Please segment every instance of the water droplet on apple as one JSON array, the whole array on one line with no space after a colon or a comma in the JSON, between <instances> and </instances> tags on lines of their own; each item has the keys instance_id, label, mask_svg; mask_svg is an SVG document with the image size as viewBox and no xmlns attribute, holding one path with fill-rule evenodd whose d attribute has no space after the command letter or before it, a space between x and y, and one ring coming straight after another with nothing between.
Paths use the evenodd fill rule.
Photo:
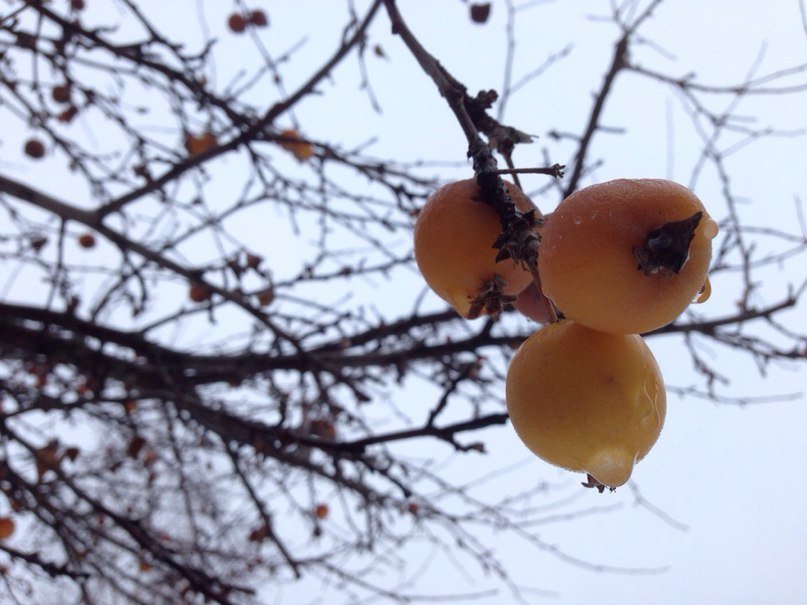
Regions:
<instances>
[{"instance_id":1,"label":"water droplet on apple","mask_svg":"<svg viewBox=\"0 0 807 605\"><path fill-rule=\"evenodd\" d=\"M705 302L710 298L712 289L711 288L711 284L709 278L707 277L705 282L692 302L695 304L699 304Z\"/></svg>"},{"instance_id":2,"label":"water droplet on apple","mask_svg":"<svg viewBox=\"0 0 807 605\"><path fill-rule=\"evenodd\" d=\"M616 447L601 450L591 458L585 470L597 480L605 486L614 488L625 484L631 476L636 457L624 449Z\"/></svg>"},{"instance_id":3,"label":"water droplet on apple","mask_svg":"<svg viewBox=\"0 0 807 605\"><path fill-rule=\"evenodd\" d=\"M704 220L702 227L702 235L708 239L713 239L717 235L719 231L719 227L717 222L709 217Z\"/></svg>"}]
</instances>

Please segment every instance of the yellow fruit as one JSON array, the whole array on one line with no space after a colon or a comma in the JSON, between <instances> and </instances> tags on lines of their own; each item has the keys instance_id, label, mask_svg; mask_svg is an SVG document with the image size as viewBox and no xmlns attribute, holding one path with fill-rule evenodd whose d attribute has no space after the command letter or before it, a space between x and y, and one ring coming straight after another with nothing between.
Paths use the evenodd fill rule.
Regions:
<instances>
[{"instance_id":1,"label":"yellow fruit","mask_svg":"<svg viewBox=\"0 0 807 605\"><path fill-rule=\"evenodd\" d=\"M617 335L596 331L567 320L548 325L536 332L523 343L511 361L506 381L506 397L508 410L515 431L528 448L545 461L570 470L589 473L604 486L616 487L625 483L630 477L634 464L645 456L660 435L666 412L666 395L660 370L649 348L638 335Z\"/></svg>"},{"instance_id":2,"label":"yellow fruit","mask_svg":"<svg viewBox=\"0 0 807 605\"><path fill-rule=\"evenodd\" d=\"M494 278L498 278L504 296L515 296L531 282L532 276L526 268L508 259L496 263L497 250L491 246L502 232L501 220L495 209L486 202L474 178L446 184L431 195L418 215L414 230L414 252L419 269L427 283L436 294L448 302L464 317L473 317L487 310L472 310L472 303ZM523 212L533 209L532 202L513 184L504 182L517 208Z\"/></svg>"},{"instance_id":3,"label":"yellow fruit","mask_svg":"<svg viewBox=\"0 0 807 605\"><path fill-rule=\"evenodd\" d=\"M566 317L595 329L620 334L643 333L666 325L680 315L704 286L711 257L711 241L717 233L717 223L709 217L699 199L685 187L671 181L655 179L629 180L622 179L591 186L575 192L562 202L543 227L538 266L544 294L549 297Z\"/></svg>"}]
</instances>

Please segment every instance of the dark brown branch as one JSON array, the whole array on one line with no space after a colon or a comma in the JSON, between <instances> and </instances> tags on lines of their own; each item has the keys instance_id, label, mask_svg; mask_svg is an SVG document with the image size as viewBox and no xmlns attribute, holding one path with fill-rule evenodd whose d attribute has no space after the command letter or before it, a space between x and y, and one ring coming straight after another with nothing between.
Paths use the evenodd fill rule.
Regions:
<instances>
[{"instance_id":1,"label":"dark brown branch","mask_svg":"<svg viewBox=\"0 0 807 605\"><path fill-rule=\"evenodd\" d=\"M398 431L386 434L380 434L349 442L334 444L335 449L361 452L371 445L421 437L436 437L450 443L460 450L470 449L475 450L479 449L474 445L470 446L459 445L453 437L456 433L483 428L494 425L507 423L509 415L504 413L483 416L467 421L459 422L439 427L429 424L421 427Z\"/></svg>"},{"instance_id":2,"label":"dark brown branch","mask_svg":"<svg viewBox=\"0 0 807 605\"><path fill-rule=\"evenodd\" d=\"M4 552L14 559L20 560L39 568L53 578L62 577L68 577L78 581L87 579L90 574L69 569L68 565L64 564L56 564L43 560L37 552L25 552L14 548L0 541L0 551Z\"/></svg>"},{"instance_id":3,"label":"dark brown branch","mask_svg":"<svg viewBox=\"0 0 807 605\"><path fill-rule=\"evenodd\" d=\"M232 462L233 468L260 515L263 523L263 530L270 539L274 543L289 566L293 571L295 577L299 579L302 575L299 564L293 557L286 546L279 538L274 530L273 523L271 516L267 511L265 505L256 492L250 480L243 471L241 467L238 452L234 449L225 440L224 445L229 456Z\"/></svg>"},{"instance_id":4,"label":"dark brown branch","mask_svg":"<svg viewBox=\"0 0 807 605\"><path fill-rule=\"evenodd\" d=\"M563 192L563 198L567 197L578 188L579 182L584 172L586 159L595 134L600 127L600 119L607 99L613 88L617 75L625 68L629 45L629 38L626 33L617 43L614 48L611 64L596 97L574 158L572 171Z\"/></svg>"},{"instance_id":5,"label":"dark brown branch","mask_svg":"<svg viewBox=\"0 0 807 605\"><path fill-rule=\"evenodd\" d=\"M280 116L305 96L314 92L317 85L328 76L340 61L363 40L367 29L380 6L382 0L376 0L373 4L362 22L351 37L343 42L330 58L294 93L283 101L275 104L265 112L262 118L252 123L234 138L202 154L192 157L177 165L159 177L152 180L146 185L106 204L103 208L99 209L99 215L103 217L118 211L129 203L158 190L165 185L173 181L193 167L254 140L268 128Z\"/></svg>"},{"instance_id":6,"label":"dark brown branch","mask_svg":"<svg viewBox=\"0 0 807 605\"><path fill-rule=\"evenodd\" d=\"M424 71L433 81L453 112L468 142L467 154L472 160L477 182L486 199L496 210L501 220L503 232L500 238L494 243L494 247L500 250L498 260L512 259L534 269L537 261L537 238L533 233L534 219L532 215L525 215L517 209L497 171L498 167L490 146L483 141L478 132L502 131L506 139L520 143L531 137L511 128L503 127L486 113L497 96L495 91L482 91L473 100L468 96L466 87L450 74L421 44L408 27L393 0L383 0L392 23L393 31L401 37ZM509 152L510 145L504 150Z\"/></svg>"}]
</instances>

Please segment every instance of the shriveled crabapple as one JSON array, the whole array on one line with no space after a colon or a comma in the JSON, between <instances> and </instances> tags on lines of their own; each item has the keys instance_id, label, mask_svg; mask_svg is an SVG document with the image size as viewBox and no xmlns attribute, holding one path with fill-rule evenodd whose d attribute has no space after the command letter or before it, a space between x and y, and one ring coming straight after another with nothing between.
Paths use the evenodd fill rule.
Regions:
<instances>
[{"instance_id":1,"label":"shriveled crabapple","mask_svg":"<svg viewBox=\"0 0 807 605\"><path fill-rule=\"evenodd\" d=\"M53 87L51 94L54 101L58 103L69 103L71 98L71 86L68 84L62 84Z\"/></svg>"},{"instance_id":2,"label":"shriveled crabapple","mask_svg":"<svg viewBox=\"0 0 807 605\"><path fill-rule=\"evenodd\" d=\"M291 152L297 160L302 162L311 158L314 154L314 149L312 144L304 140L300 134L296 129L285 129L280 134L280 146L284 149Z\"/></svg>"},{"instance_id":3,"label":"shriveled crabapple","mask_svg":"<svg viewBox=\"0 0 807 605\"><path fill-rule=\"evenodd\" d=\"M235 33L243 33L246 29L248 23L246 18L242 14L238 13L232 13L228 18L228 26L231 31Z\"/></svg>"},{"instance_id":4,"label":"shriveled crabapple","mask_svg":"<svg viewBox=\"0 0 807 605\"><path fill-rule=\"evenodd\" d=\"M79 246L85 249L90 249L96 246L96 239L94 235L88 232L81 234L78 238L78 242Z\"/></svg>"},{"instance_id":5,"label":"shriveled crabapple","mask_svg":"<svg viewBox=\"0 0 807 605\"><path fill-rule=\"evenodd\" d=\"M46 150L45 145L41 141L37 139L31 139L27 140L24 146L24 150L25 154L31 158L36 159L40 159L45 156Z\"/></svg>"},{"instance_id":6,"label":"shriveled crabapple","mask_svg":"<svg viewBox=\"0 0 807 605\"><path fill-rule=\"evenodd\" d=\"M209 300L211 296L211 292L209 288L203 284L198 282L193 282L189 288L189 297L193 302L200 303Z\"/></svg>"},{"instance_id":7,"label":"shriveled crabapple","mask_svg":"<svg viewBox=\"0 0 807 605\"><path fill-rule=\"evenodd\" d=\"M217 137L209 131L206 131L198 135L190 134L186 135L185 143L185 147L189 154L193 156L200 155L217 146L218 142Z\"/></svg>"},{"instance_id":8,"label":"shriveled crabapple","mask_svg":"<svg viewBox=\"0 0 807 605\"><path fill-rule=\"evenodd\" d=\"M8 516L2 516L0 519L0 540L4 540L12 536L15 530L16 525L12 517Z\"/></svg>"},{"instance_id":9,"label":"shriveled crabapple","mask_svg":"<svg viewBox=\"0 0 807 605\"><path fill-rule=\"evenodd\" d=\"M257 27L264 27L268 26L269 21L265 11L259 9L249 12L249 23Z\"/></svg>"},{"instance_id":10,"label":"shriveled crabapple","mask_svg":"<svg viewBox=\"0 0 807 605\"><path fill-rule=\"evenodd\" d=\"M326 518L329 514L329 509L328 504L320 503L315 506L314 514L317 519L322 520Z\"/></svg>"}]
</instances>

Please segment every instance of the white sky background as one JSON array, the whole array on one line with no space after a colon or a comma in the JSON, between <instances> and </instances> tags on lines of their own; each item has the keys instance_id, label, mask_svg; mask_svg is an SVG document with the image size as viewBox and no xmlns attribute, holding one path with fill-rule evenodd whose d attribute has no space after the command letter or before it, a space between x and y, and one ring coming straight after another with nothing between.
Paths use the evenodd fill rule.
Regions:
<instances>
[{"instance_id":1,"label":"white sky background","mask_svg":"<svg viewBox=\"0 0 807 605\"><path fill-rule=\"evenodd\" d=\"M579 487L580 477L559 471L530 456L508 427L481 431L489 452L485 458L471 453L449 462L456 482L470 481L481 472L523 462L518 471L486 489L511 489L544 481L560 486L558 492L576 498L573 510L616 504L617 511L547 525L540 537L575 557L606 566L667 570L662 573L630 574L596 572L566 563L513 541L505 534L486 538L518 584L549 593L524 592L528 602L597 603L734 603L790 605L803 602L807 591L807 486L805 370L772 368L764 383L748 360L731 357L720 364L733 378L729 392L736 396L802 393L800 400L741 407L669 396L665 429L657 445L634 472L634 487L675 522L667 523L635 503L631 488L603 495ZM382 45L388 60L368 56L370 83L384 113L376 114L358 87L360 77L356 60L347 60L319 97L309 97L295 113L303 131L318 139L340 141L349 147L379 137L371 152L380 156L462 162L466 149L464 137L443 100L400 41L390 36L387 18L381 14L368 40ZM610 13L606 0L557 0L520 13L516 26L515 81L573 41L573 53L509 100L505 122L541 137L539 144L520 148L515 157L519 166L543 165L540 149L546 144L552 161L566 162L570 148L547 139L547 130L580 131L610 59L617 32L613 25L586 18ZM678 76L694 69L702 81L715 84L740 83L765 46L759 75L807 61L807 39L796 0L668 0L642 31L675 59L644 46L635 56L643 64ZM606 161L586 183L621 177L666 177L691 185L692 167L701 146L677 97L667 89L623 73L603 115L606 126L628 128L626 135L598 134L591 154ZM506 43L504 2L495 2L491 20L485 27L472 24L461 1L399 0L400 9L421 42L471 91L502 87ZM798 232L795 195L807 200L806 138L773 138L744 148L728 159L737 196L754 201L742 209L749 223L772 225ZM272 25L259 33L273 53L280 53L306 35L307 43L284 70L291 90L339 44L346 3L337 0L264 2ZM439 555L407 590L422 595L485 591L492 585L468 565L462 573ZM222 81L237 70L254 47L247 36L232 41L224 26L231 2L198 1L210 29L223 39L216 69ZM758 97L744 100L737 113L757 116L760 123L787 130L805 127L804 93L799 97ZM669 384L684 387L694 383L689 356L676 338L656 338L650 342ZM321 594L319 585L305 580L276 594L276 603L333 603L333 594ZM694 185L707 207L719 218L724 212L713 170L705 170ZM773 275L755 302L761 305L779 301L795 276ZM400 288L418 284L414 280L367 289L380 307L394 309ZM712 301L694 311L712 316L731 311L732 297L716 283ZM198 15L171 15L171 2L143 1L144 10L160 5L167 34ZM498 595L468 601L488 605L511 602L505 587ZM807 324L807 308L789 313L793 326ZM537 189L547 181L543 176L526 179L527 189ZM414 546L408 556L415 568L425 551ZM535 200L546 211L559 201L549 197ZM446 170L445 179L470 173ZM432 296L430 308L442 308L442 302ZM409 452L431 445L421 440ZM716 108L729 101L716 95ZM263 230L246 236L260 240ZM360 15L368 2L357 2Z\"/></svg>"},{"instance_id":2,"label":"white sky background","mask_svg":"<svg viewBox=\"0 0 807 605\"><path fill-rule=\"evenodd\" d=\"M665 429L657 445L635 471L634 480L642 495L687 529L676 529L634 503L630 489L600 496L591 489L579 496L579 509L617 502L622 506L617 512L548 525L541 538L572 555L595 563L636 568L666 568L665 573L629 575L584 570L496 535L489 544L504 561L516 583L556 594L525 593L529 602L598 603L740 603L793 604L802 602L807 591L807 458L804 454L807 411L804 400L740 407L670 396ZM754 2L681 0L664 4L643 32L676 58L672 61L646 48L638 55L642 63L678 76L694 68L705 83L726 84L741 83L765 46L759 75L806 61L807 44L796 1ZM586 15L607 15L609 2L551 2L519 15L514 81L574 41L573 54L510 100L505 122L543 136L548 129L579 131L589 111L591 97L607 69L617 33L612 25L587 20ZM370 80L384 113L377 117L352 94L340 113L326 94L313 109L303 108L297 115L307 130L340 136L356 127L356 141L366 133L379 134L378 153L394 149L400 157L425 157L456 161L465 153L464 138L445 104L400 42L387 38L382 18L370 39L381 42L390 62L370 63ZM607 103L604 124L630 129L625 137L599 134L592 154L606 161L589 182L619 177L667 177L690 185L693 162L702 147L674 94L624 73L617 94ZM401 2L399 7L419 40L471 91L502 87L505 46L505 4L495 3L490 23L481 27L469 23L461 2ZM737 195L755 200L746 210L750 221L783 226L796 224L794 193L805 195L805 139L777 139L748 147L729 158ZM579 479L534 460L506 429L484 432L490 455L497 461L528 460L520 473L508 475L510 489L536 481L567 482L569 495L576 492ZM774 371L764 383L746 361L728 362L734 395L805 392L805 371ZM758 114L760 122L780 128L804 128L804 100L763 97L742 103L738 113ZM417 595L483 590L487 582L466 577L440 558L410 588ZM691 364L678 339L651 341L669 384L692 385ZM308 29L311 41L335 40L321 2L316 4ZM723 212L713 171L707 170L695 185L710 209L709 192L717 199L716 217ZM330 603L314 585L303 592L286 593L290 602ZM521 147L516 156L517 165L543 165L537 145ZM274 35L299 18L295 10L286 15L276 7L272 9ZM493 462L465 458L455 467L470 478ZM785 292L787 276L782 276L757 300L768 304ZM717 285L704 313L731 306ZM472 602L492 605L512 601L505 589L497 595ZM805 325L807 314L804 308L790 315L795 325ZM350 69L342 68L338 83L350 87ZM528 189L542 186L543 179L526 180ZM478 571L466 566L465 573L478 579ZM565 162L564 150L550 160ZM412 563L424 554L413 549ZM718 108L729 101L715 96Z\"/></svg>"}]
</instances>

